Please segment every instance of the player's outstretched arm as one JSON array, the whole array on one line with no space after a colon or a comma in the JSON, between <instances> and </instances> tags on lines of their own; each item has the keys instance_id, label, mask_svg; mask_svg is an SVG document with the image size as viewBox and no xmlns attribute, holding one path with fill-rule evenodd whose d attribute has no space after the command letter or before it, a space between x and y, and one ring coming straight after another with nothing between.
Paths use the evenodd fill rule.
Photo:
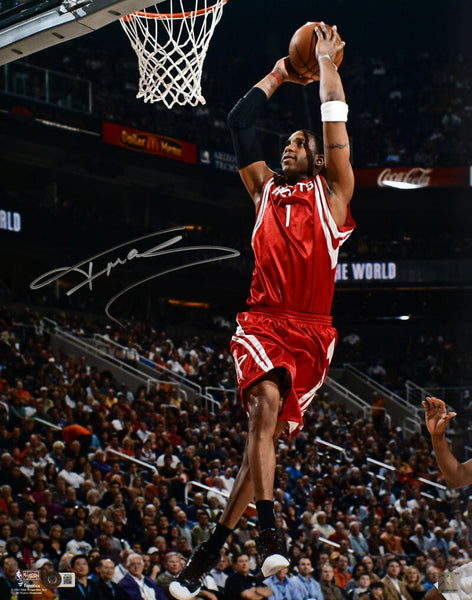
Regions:
<instances>
[{"instance_id":1,"label":"player's outstretched arm","mask_svg":"<svg viewBox=\"0 0 472 600\"><path fill-rule=\"evenodd\" d=\"M333 61L339 50L346 44L338 39L336 26L327 27L323 21L314 28L318 39L315 50L320 70L320 98L322 105L322 113L326 179L328 187L331 210L337 226L344 226L347 215L347 207L352 197L354 186L354 177L350 159L350 150L349 139L346 126L347 116L347 107L341 78Z\"/></svg>"},{"instance_id":2,"label":"player's outstretched arm","mask_svg":"<svg viewBox=\"0 0 472 600\"><path fill-rule=\"evenodd\" d=\"M287 57L278 60L271 72L262 79L242 98L238 102L228 115L228 125L232 136L240 174L244 184L257 206L261 197L263 184L273 175L273 171L266 164L255 128L256 120L270 98L284 82L292 82L304 85L310 83L311 79L300 77L292 68Z\"/></svg>"},{"instance_id":3,"label":"player's outstretched arm","mask_svg":"<svg viewBox=\"0 0 472 600\"><path fill-rule=\"evenodd\" d=\"M431 436L432 443L438 465L448 485L453 488L458 488L472 483L472 461L461 463L455 458L450 449L446 437L446 430L449 423L456 415L455 411L448 414L446 406L443 400L432 397L428 397L422 403L425 410L425 420L427 428Z\"/></svg>"}]
</instances>

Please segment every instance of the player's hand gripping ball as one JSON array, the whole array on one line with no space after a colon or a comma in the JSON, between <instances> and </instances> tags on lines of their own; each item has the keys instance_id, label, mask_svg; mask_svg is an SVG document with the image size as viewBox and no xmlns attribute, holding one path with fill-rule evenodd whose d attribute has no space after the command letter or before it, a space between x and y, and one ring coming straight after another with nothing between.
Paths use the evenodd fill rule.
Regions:
<instances>
[{"instance_id":1,"label":"player's hand gripping ball","mask_svg":"<svg viewBox=\"0 0 472 600\"><path fill-rule=\"evenodd\" d=\"M289 46L289 59L292 66L301 77L317 80L320 78L320 72L315 50L318 39L314 27L319 26L319 22L308 22L296 30L291 39ZM334 58L334 63L338 68L343 59L344 51L344 47L341 47ZM340 43L342 40L338 33L336 33L337 39ZM332 29L332 26L325 24L330 33Z\"/></svg>"}]
</instances>

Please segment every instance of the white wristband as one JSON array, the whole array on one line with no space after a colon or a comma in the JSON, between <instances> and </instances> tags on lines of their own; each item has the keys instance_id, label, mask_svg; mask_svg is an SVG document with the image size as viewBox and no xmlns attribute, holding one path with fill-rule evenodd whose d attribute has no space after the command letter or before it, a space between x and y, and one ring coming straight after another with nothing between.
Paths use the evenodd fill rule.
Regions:
<instances>
[{"instance_id":1,"label":"white wristband","mask_svg":"<svg viewBox=\"0 0 472 600\"><path fill-rule=\"evenodd\" d=\"M338 68L334 62L329 54L325 54L318 57L318 62L319 62L323 59L327 59L329 60L336 71L338 70Z\"/></svg>"},{"instance_id":2,"label":"white wristband","mask_svg":"<svg viewBox=\"0 0 472 600\"><path fill-rule=\"evenodd\" d=\"M321 114L322 122L346 122L348 113L348 106L345 102L339 101L330 101L322 104L321 107Z\"/></svg>"}]
</instances>

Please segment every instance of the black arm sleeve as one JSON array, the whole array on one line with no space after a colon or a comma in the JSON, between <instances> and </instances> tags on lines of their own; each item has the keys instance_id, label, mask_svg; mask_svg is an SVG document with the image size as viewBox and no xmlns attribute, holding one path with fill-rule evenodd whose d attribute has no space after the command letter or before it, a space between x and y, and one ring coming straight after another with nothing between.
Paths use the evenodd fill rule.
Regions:
<instances>
[{"instance_id":1,"label":"black arm sleeve","mask_svg":"<svg viewBox=\"0 0 472 600\"><path fill-rule=\"evenodd\" d=\"M230 112L227 119L227 123L232 137L237 160L238 168L241 169L255 162L264 160L262 149L258 138L254 124L262 108L267 102L267 96L261 88L254 87L242 98L240 99Z\"/></svg>"}]
</instances>

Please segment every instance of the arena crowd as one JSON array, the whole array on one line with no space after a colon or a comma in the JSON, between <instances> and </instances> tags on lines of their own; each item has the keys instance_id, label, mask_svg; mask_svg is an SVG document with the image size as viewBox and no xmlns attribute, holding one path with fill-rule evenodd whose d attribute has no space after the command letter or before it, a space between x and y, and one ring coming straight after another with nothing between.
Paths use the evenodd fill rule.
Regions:
<instances>
[{"instance_id":1,"label":"arena crowd","mask_svg":"<svg viewBox=\"0 0 472 600\"><path fill-rule=\"evenodd\" d=\"M167 334L138 325L124 340L119 332L109 328L103 333L128 345L139 344L146 356L197 383L217 386L223 389L221 406L213 415L202 403L191 404L163 382L158 389L128 389L108 371L101 371L83 357L53 352L37 316L27 310L15 318L4 306L1 311L0 450L0 547L2 572L0 590L14 590L18 569L37 569L45 582L49 572L76 573L76 587L44 588L44 599L77 598L79 582L87 598L169 598L168 588L197 544L207 539L222 510L240 464L246 436L245 415L232 391L235 384L230 353L201 338L170 340ZM472 560L472 513L467 491L438 490L423 480L442 483L427 437L419 433L406 440L398 423L388 427L380 410L366 420L330 400L328 393L321 391L307 416L304 430L295 440L283 439L278 448L275 490L277 521L287 537L292 566L265 581L258 579L259 560L256 545L255 513L250 507L226 545L219 564L204 583L199 596L211 600L240 598L244 586L252 586L276 599L390 599L389 590L398 583L407 599L420 600L442 572ZM15 338L15 324L21 321L32 326L22 341ZM346 449L344 453L314 442L316 437ZM367 461L367 457L387 465L379 469Z\"/></svg>"}]
</instances>

